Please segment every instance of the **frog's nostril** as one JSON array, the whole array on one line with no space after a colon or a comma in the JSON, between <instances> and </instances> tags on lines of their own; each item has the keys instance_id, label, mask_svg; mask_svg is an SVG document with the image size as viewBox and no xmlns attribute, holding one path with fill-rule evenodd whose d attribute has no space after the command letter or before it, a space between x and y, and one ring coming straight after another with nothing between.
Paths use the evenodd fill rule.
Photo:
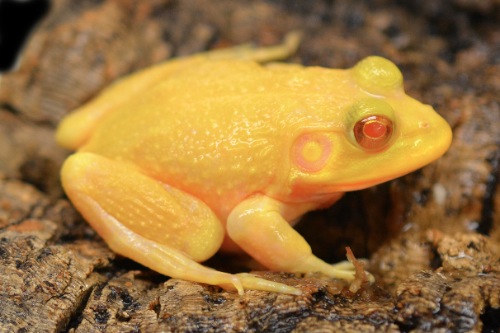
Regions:
<instances>
[{"instance_id":1,"label":"frog's nostril","mask_svg":"<svg viewBox=\"0 0 500 333\"><path fill-rule=\"evenodd\" d=\"M424 129L429 127L429 123L427 122L421 122L423 121L419 122L419 128Z\"/></svg>"}]
</instances>

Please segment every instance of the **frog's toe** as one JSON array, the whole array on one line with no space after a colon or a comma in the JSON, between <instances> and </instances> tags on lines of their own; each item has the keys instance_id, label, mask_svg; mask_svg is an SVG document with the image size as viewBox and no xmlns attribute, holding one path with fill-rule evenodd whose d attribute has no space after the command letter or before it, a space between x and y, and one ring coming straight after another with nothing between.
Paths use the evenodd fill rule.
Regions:
<instances>
[{"instance_id":1,"label":"frog's toe","mask_svg":"<svg viewBox=\"0 0 500 333\"><path fill-rule=\"evenodd\" d=\"M366 271L364 272L367 278L369 283L371 284L375 282L375 277L369 272Z\"/></svg>"},{"instance_id":2,"label":"frog's toe","mask_svg":"<svg viewBox=\"0 0 500 333\"><path fill-rule=\"evenodd\" d=\"M348 261L343 261L336 264L329 264L314 256L311 256L306 259L302 261L301 266L297 267L295 271L300 272L320 272L330 277L340 279L349 282L353 281L356 277L357 270L355 265ZM361 269L360 268L359 273L363 272L366 276L367 280L371 283L375 280L373 276L369 273Z\"/></svg>"},{"instance_id":3,"label":"frog's toe","mask_svg":"<svg viewBox=\"0 0 500 333\"><path fill-rule=\"evenodd\" d=\"M346 260L330 265L336 269L346 271L353 271L355 270L355 266L350 262Z\"/></svg>"},{"instance_id":4,"label":"frog's toe","mask_svg":"<svg viewBox=\"0 0 500 333\"><path fill-rule=\"evenodd\" d=\"M245 289L249 289L267 291L280 293L285 294L297 295L301 295L302 293L300 289L280 283L260 278L255 275L247 273L239 273L241 274L236 274Z\"/></svg>"},{"instance_id":5,"label":"frog's toe","mask_svg":"<svg viewBox=\"0 0 500 333\"><path fill-rule=\"evenodd\" d=\"M339 269L331 265L331 269L330 269L326 272L328 276L335 278L341 279L349 282L353 280L354 280L355 276L356 273L354 269Z\"/></svg>"},{"instance_id":6,"label":"frog's toe","mask_svg":"<svg viewBox=\"0 0 500 333\"><path fill-rule=\"evenodd\" d=\"M342 261L335 264L331 265L336 271L335 275L336 274L340 274L340 276L332 276L342 278L348 281L354 280L356 272L356 268L354 264L348 261ZM373 283L375 280L374 276L370 273L366 271L363 271L369 283ZM348 276L348 279L344 278L344 276Z\"/></svg>"}]
</instances>

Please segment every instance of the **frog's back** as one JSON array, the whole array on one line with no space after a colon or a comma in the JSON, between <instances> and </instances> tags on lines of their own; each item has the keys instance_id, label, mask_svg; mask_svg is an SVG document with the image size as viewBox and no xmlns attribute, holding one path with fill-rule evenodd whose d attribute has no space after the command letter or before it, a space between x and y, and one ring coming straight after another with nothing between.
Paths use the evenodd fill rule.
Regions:
<instances>
[{"instance_id":1,"label":"frog's back","mask_svg":"<svg viewBox=\"0 0 500 333\"><path fill-rule=\"evenodd\" d=\"M280 83L266 70L253 62L231 62L229 69L227 62L215 62L167 79L145 95L132 100L106 117L95 130L90 140L82 149L115 159L131 162L156 179L201 197L220 202L230 197L235 203L252 193L262 192L278 182L276 169L287 168L287 155L283 146L289 144L283 138L291 135L291 127L302 125L305 116L285 94L290 93L285 88L280 92ZM297 112L281 112L295 108ZM277 86L270 91L269 85Z\"/></svg>"}]
</instances>

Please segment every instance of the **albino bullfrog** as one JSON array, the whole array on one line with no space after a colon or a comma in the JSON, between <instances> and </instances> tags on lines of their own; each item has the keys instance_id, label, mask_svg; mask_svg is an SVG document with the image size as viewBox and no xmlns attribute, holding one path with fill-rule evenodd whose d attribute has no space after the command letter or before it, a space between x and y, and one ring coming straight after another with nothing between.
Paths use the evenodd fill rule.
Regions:
<instances>
[{"instance_id":1,"label":"albino bullfrog","mask_svg":"<svg viewBox=\"0 0 500 333\"><path fill-rule=\"evenodd\" d=\"M57 140L62 146L78 150L65 161L61 174L63 187L73 204L113 250L167 276L235 289L241 294L246 289L267 290L281 293L300 294L299 289L249 274L228 274L199 264L219 251L244 251L270 270L289 272L320 272L334 278L353 280L354 270L350 263L329 264L313 255L310 246L291 226L306 212L331 205L347 191L363 189L404 175L437 159L448 149L452 137L450 127L432 108L406 95L404 91L402 74L391 61L375 56L365 58L350 69L335 69L280 63L261 65L293 52L298 41L292 37L282 45L263 49L232 49L175 59L138 72L118 81L94 99L65 118L57 130Z\"/></svg>"}]
</instances>

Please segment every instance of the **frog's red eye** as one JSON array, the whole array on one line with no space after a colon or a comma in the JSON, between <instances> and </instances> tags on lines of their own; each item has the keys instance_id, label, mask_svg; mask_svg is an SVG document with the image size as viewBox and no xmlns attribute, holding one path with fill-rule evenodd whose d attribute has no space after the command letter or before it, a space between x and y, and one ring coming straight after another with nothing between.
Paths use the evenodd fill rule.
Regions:
<instances>
[{"instance_id":1,"label":"frog's red eye","mask_svg":"<svg viewBox=\"0 0 500 333\"><path fill-rule=\"evenodd\" d=\"M393 122L388 118L381 115L371 115L356 122L353 130L356 141L364 150L375 151L384 148L391 138L393 131Z\"/></svg>"}]
</instances>

